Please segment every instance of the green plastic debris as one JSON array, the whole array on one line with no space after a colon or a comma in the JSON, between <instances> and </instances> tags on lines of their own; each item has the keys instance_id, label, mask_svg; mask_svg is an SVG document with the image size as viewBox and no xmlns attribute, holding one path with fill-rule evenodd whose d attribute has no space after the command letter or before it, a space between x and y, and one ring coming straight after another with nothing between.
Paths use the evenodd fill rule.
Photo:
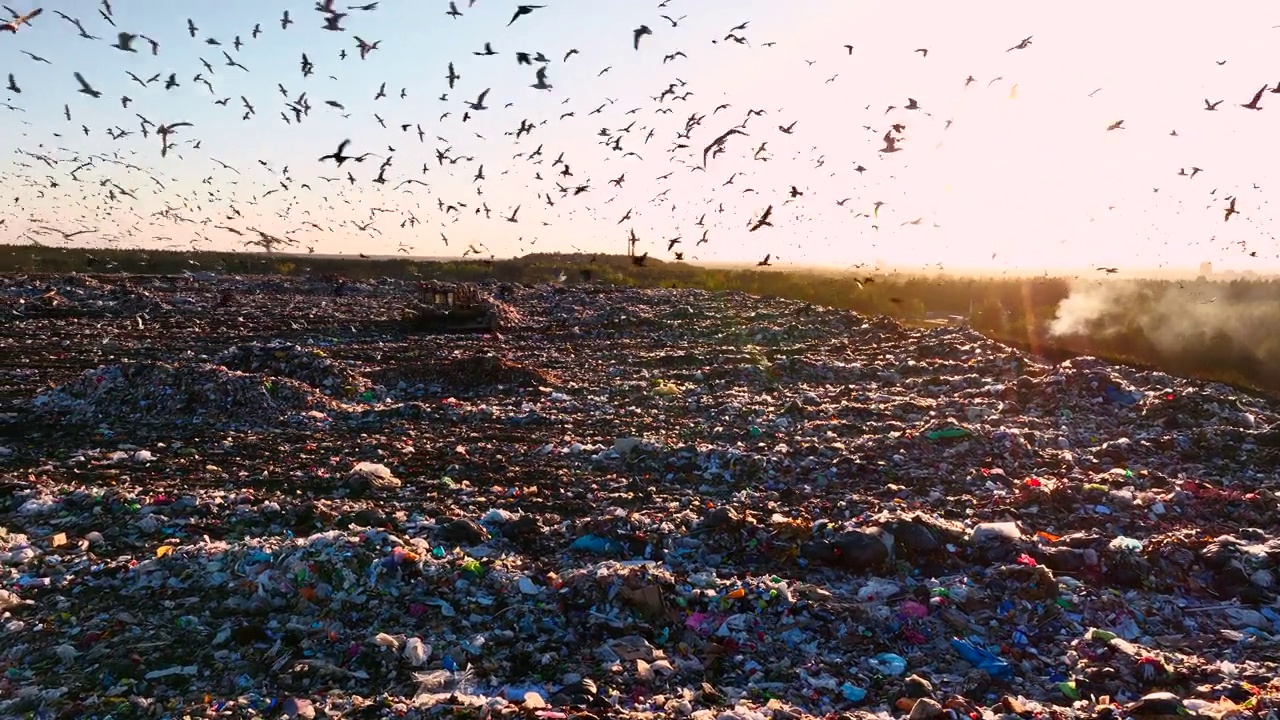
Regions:
<instances>
[{"instance_id":1,"label":"green plastic debris","mask_svg":"<svg viewBox=\"0 0 1280 720\"><path fill-rule=\"evenodd\" d=\"M972 435L967 429L958 427L948 427L926 433L925 437L930 440L951 439L964 438Z\"/></svg>"}]
</instances>

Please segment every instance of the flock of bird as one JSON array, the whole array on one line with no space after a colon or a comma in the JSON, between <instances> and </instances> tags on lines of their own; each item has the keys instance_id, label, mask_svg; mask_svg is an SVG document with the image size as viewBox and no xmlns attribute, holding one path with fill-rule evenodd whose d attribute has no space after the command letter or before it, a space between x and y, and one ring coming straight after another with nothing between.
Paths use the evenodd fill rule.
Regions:
<instances>
[{"instance_id":1,"label":"flock of bird","mask_svg":"<svg viewBox=\"0 0 1280 720\"><path fill-rule=\"evenodd\" d=\"M696 52L692 48L646 57L655 36L682 33L687 15L676 16L671 0L657 2L651 21L630 29L626 52L667 75L635 106L612 97L575 102L564 79L589 60L578 49L499 51L492 41L441 68L430 89L379 85L363 102L331 97L335 86L315 76L341 63L376 62L399 42L409 52L407 37L369 40L360 28L364 15L380 11L380 2L338 6L335 0L321 0L303 11L284 9L274 22L254 22L232 38L204 37L196 20L144 32L122 29L136 19L118 17L110 0L101 0L93 17L4 7L11 17L0 26L16 40L0 40L0 57L54 65L42 52L14 47L13 42L30 38L36 47L53 47L45 35L68 35L134 56L162 59L170 43L192 43L216 58L188 71L126 72L123 78L94 77L90 68L70 69L68 87L89 100L61 103L61 120L85 135L139 143L90 154L61 147L62 130L39 142L17 142L14 180L33 202L57 192L74 206L60 222L33 211L25 239L39 243L38 237L136 242L153 227L184 228L182 235L143 238L196 249L228 241L269 251L302 248L314 253L321 234L357 232L380 244L389 221L403 230L396 252L491 257L487 237L469 233L450 244L450 229L465 216L515 225L516 245L523 253L579 212L609 219L636 266L655 256L676 261L712 242L740 243L744 234L777 232L774 226L816 212L810 204L843 209L869 233L880 229L884 199L825 197L768 169L780 144L811 171L836 174L817 146L796 139L805 122L784 117L783 110L704 100L711 95L673 73ZM323 111L349 121L372 120L341 137L299 175L262 158L255 169L202 154L201 117L169 118L149 114L146 97L158 92L192 92L197 85L217 113L238 112L242 121L297 127ZM230 89L249 70L241 50L273 32L348 35L331 51L301 52L292 70L279 74L275 106ZM914 152L913 129L928 122L944 133L956 120L937 118L909 96L860 127L877 143L865 158L840 169L857 175L896 172L896 154ZM514 56L514 70L529 73L528 92L562 95L554 113L525 117L523 97L494 98L480 63L493 56ZM667 187L624 209L618 201L630 176L647 175L645 182L663 184L678 172L714 176L715 195L690 199ZM778 43L755 37L751 20L725 24L724 34L709 38L712 53L734 48L766 53ZM585 122L595 126L592 143L554 149L541 139L550 124ZM521 182L525 200L491 208L485 190L498 174ZM442 108L435 118L403 117L391 102L429 91ZM135 115L137 126L90 127L100 112L87 102L116 104ZM7 98L0 108L21 119L27 94L19 70L7 73ZM181 189L164 164L203 162L201 188ZM440 22L467 22L478 0L440 0ZM482 114L496 113L509 122L502 138L487 137L466 126ZM557 12L548 4L512 4L506 27L518 30L530 15ZM586 177L576 156L590 153L592 168L609 161L620 168L612 178ZM1250 99L1235 104L1243 110L1260 111L1268 94L1280 94L1280 85L1264 84ZM1034 34L1000 48L1014 64L1018 53L1036 52ZM1225 223L1244 210L1235 194L1215 201ZM635 225L642 216L659 217L660 237L641 238ZM1004 78L955 77L965 90L982 91ZM761 168L758 173L720 170L726 154ZM930 63L929 48L903 48L903 56ZM1123 118L1117 118L1098 133L1127 131ZM747 213L737 213L730 195L753 202ZM1204 99L1204 111L1221 113L1223 100ZM83 228L65 229L65 217L78 213ZM895 218L900 226L922 225L924 217ZM39 100L50 103L56 88L40 87ZM1194 166L1178 172L1189 180L1205 170ZM144 197L164 206L144 215ZM852 57L857 47L849 44L831 51ZM779 257L774 250L756 264L766 267ZM608 66L584 71L599 78L613 69ZM264 203L272 194L284 201L272 210ZM374 194L353 195L356 185Z\"/></svg>"}]
</instances>

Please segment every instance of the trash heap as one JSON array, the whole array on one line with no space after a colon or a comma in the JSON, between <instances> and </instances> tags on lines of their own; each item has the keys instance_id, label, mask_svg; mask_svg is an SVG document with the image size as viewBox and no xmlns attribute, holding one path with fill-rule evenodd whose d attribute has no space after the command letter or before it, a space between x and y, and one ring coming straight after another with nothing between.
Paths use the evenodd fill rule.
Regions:
<instances>
[{"instance_id":1,"label":"trash heap","mask_svg":"<svg viewBox=\"0 0 1280 720\"><path fill-rule=\"evenodd\" d=\"M370 397L378 392L370 382L349 365L335 360L319 349L305 349L295 344L279 341L262 344L256 343L232 347L217 356L214 362L232 371L261 374L298 381L328 396L339 398Z\"/></svg>"},{"instance_id":2,"label":"trash heap","mask_svg":"<svg viewBox=\"0 0 1280 720\"><path fill-rule=\"evenodd\" d=\"M295 379L237 372L216 364L202 363L169 364L158 362L137 362L105 366L87 371L75 380L34 397L31 406L36 415L51 415L69 422L89 424L106 424L116 428L127 428L131 425L168 426L222 424L260 424L265 417L282 422L292 415L331 409L335 406L312 386Z\"/></svg>"},{"instance_id":3,"label":"trash heap","mask_svg":"<svg viewBox=\"0 0 1280 720\"><path fill-rule=\"evenodd\" d=\"M80 275L64 275L33 278L8 278L0 287L0 308L31 312L76 312L96 314L117 314L126 316L147 313L162 313L173 309L161 298L157 297L143 288L124 282L117 284L105 283L90 276Z\"/></svg>"},{"instance_id":4,"label":"trash heap","mask_svg":"<svg viewBox=\"0 0 1280 720\"><path fill-rule=\"evenodd\" d=\"M1003 720L1011 718L1271 717L1280 696L1280 522L1280 405L1266 397L1084 358L1049 365L962 328L908 329L894 322L779 300L703 292L546 286L491 288L526 324L502 335L417 336L360 318L395 313L394 292L310 302L323 288L285 277L257 287L255 316L201 306L244 278L167 291L189 298L171 325L141 330L105 349L76 317L58 325L61 350L107 362L31 395L0 423L0 717L149 718L213 717L872 718ZM169 363L135 359L158 349L191 356ZM347 396L344 387L388 388L385 394ZM25 317L18 331L49 327Z\"/></svg>"}]
</instances>

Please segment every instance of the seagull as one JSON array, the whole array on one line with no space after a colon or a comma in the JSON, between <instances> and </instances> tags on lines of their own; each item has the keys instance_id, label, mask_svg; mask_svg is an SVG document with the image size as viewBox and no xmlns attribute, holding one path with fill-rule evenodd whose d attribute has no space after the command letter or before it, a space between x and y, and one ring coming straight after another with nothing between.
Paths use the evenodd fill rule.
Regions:
<instances>
[{"instance_id":1,"label":"seagull","mask_svg":"<svg viewBox=\"0 0 1280 720\"><path fill-rule=\"evenodd\" d=\"M714 151L722 150L727 139L733 135L746 135L748 134L736 127L734 127L724 133L709 144L704 148L702 166L705 170L708 155Z\"/></svg>"},{"instance_id":2,"label":"seagull","mask_svg":"<svg viewBox=\"0 0 1280 720\"><path fill-rule=\"evenodd\" d=\"M0 31L5 31L16 34L21 26L26 25L30 26L30 21L41 14L44 10L41 8L37 8L24 15L10 12L15 16L10 20L0 25Z\"/></svg>"},{"instance_id":3,"label":"seagull","mask_svg":"<svg viewBox=\"0 0 1280 720\"><path fill-rule=\"evenodd\" d=\"M758 219L750 227L749 232L754 232L764 226L773 227L772 223L769 220L773 209L771 204L769 205ZM766 261L768 260L768 256L766 256Z\"/></svg>"},{"instance_id":4,"label":"seagull","mask_svg":"<svg viewBox=\"0 0 1280 720\"><path fill-rule=\"evenodd\" d=\"M1019 43L1005 51L1010 52L1017 50L1026 49L1031 43L1033 35L1025 38Z\"/></svg>"},{"instance_id":5,"label":"seagull","mask_svg":"<svg viewBox=\"0 0 1280 720\"><path fill-rule=\"evenodd\" d=\"M370 52L379 48L381 41L374 41L373 43L369 43L357 36L354 39L356 40L360 54L361 59L364 60Z\"/></svg>"},{"instance_id":6,"label":"seagull","mask_svg":"<svg viewBox=\"0 0 1280 720\"><path fill-rule=\"evenodd\" d=\"M491 89L487 89L480 93L477 99L473 102L464 101L472 110L479 111L487 109L484 102Z\"/></svg>"},{"instance_id":7,"label":"seagull","mask_svg":"<svg viewBox=\"0 0 1280 720\"><path fill-rule=\"evenodd\" d=\"M332 159L339 167L347 160L354 159L353 156L344 155L345 150L352 140L344 139L339 145L336 151L332 154L321 156L318 161L321 162Z\"/></svg>"},{"instance_id":8,"label":"seagull","mask_svg":"<svg viewBox=\"0 0 1280 720\"><path fill-rule=\"evenodd\" d=\"M1244 108L1254 110L1259 110L1263 109L1258 104L1264 92L1268 90L1270 86L1269 85L1265 85L1256 92L1250 102L1240 105Z\"/></svg>"},{"instance_id":9,"label":"seagull","mask_svg":"<svg viewBox=\"0 0 1280 720\"><path fill-rule=\"evenodd\" d=\"M646 35L652 35L652 30L646 25L642 25L633 31L633 48L638 51L640 39Z\"/></svg>"},{"instance_id":10,"label":"seagull","mask_svg":"<svg viewBox=\"0 0 1280 720\"><path fill-rule=\"evenodd\" d=\"M132 46L133 41L138 37L137 35L125 32L120 32L118 35L117 42L112 46L122 51L129 52L138 52Z\"/></svg>"},{"instance_id":11,"label":"seagull","mask_svg":"<svg viewBox=\"0 0 1280 720\"><path fill-rule=\"evenodd\" d=\"M523 15L527 15L533 12L533 10L545 7L540 5L519 5L508 24L508 27Z\"/></svg>"},{"instance_id":12,"label":"seagull","mask_svg":"<svg viewBox=\"0 0 1280 720\"><path fill-rule=\"evenodd\" d=\"M101 97L102 93L91 86L79 72L75 72L74 77L81 86L79 92L90 96L96 99Z\"/></svg>"},{"instance_id":13,"label":"seagull","mask_svg":"<svg viewBox=\"0 0 1280 720\"><path fill-rule=\"evenodd\" d=\"M553 86L546 82L547 69L545 65L542 65L536 71L536 83L530 86L531 88L542 90L551 90Z\"/></svg>"}]
</instances>

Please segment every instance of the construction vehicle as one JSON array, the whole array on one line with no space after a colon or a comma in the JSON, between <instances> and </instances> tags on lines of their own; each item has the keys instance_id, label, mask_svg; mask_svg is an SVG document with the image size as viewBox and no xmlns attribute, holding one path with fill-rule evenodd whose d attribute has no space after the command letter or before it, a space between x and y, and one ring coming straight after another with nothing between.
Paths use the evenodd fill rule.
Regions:
<instances>
[{"instance_id":1,"label":"construction vehicle","mask_svg":"<svg viewBox=\"0 0 1280 720\"><path fill-rule=\"evenodd\" d=\"M421 283L419 300L404 309L403 318L414 330L444 333L489 332L496 330L496 318L491 305L475 284L467 283Z\"/></svg>"}]
</instances>

